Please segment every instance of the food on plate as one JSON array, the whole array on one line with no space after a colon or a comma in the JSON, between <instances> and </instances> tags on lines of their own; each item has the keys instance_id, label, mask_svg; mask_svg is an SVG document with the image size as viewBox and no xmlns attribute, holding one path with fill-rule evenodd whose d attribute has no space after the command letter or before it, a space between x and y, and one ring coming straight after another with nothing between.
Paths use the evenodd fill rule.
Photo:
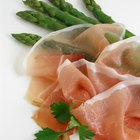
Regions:
<instances>
[{"instance_id":1,"label":"food on plate","mask_svg":"<svg viewBox=\"0 0 140 140\"><path fill-rule=\"evenodd\" d=\"M23 19L46 29L49 29L53 31L59 30L61 31L54 32L42 38L39 35L26 33L16 34L12 34L13 37L23 43L29 46L34 45L25 60L25 70L27 75L31 77L31 80L27 92L27 99L34 105L38 106L38 110L34 113L33 118L37 124L41 127L41 130L34 135L36 140L70 140L70 136L76 132L79 134L79 140L93 139L96 140L139 140L140 138L140 90L140 81L139 77L140 73L140 37L131 37L135 35L124 28L123 24L114 23L115 21L109 16L102 11L101 7L97 4L95 0L83 0L87 8L91 11L94 16L94 18L89 17L75 8L69 3L64 0L49 0L56 8L43 1L33 0L24 0L23 3L37 11L28 10L18 12L17 15ZM130 39L122 40L125 38L129 38Z\"/></svg>"},{"instance_id":2,"label":"food on plate","mask_svg":"<svg viewBox=\"0 0 140 140\"><path fill-rule=\"evenodd\" d=\"M97 63L101 65L103 65L115 70L119 73L122 74L126 74L126 73L139 77L140 75L140 42L140 38L138 37L133 37L128 39L127 39L113 44L107 47L98 58L96 62ZM110 59L111 58L113 59Z\"/></svg>"},{"instance_id":3,"label":"food on plate","mask_svg":"<svg viewBox=\"0 0 140 140\"><path fill-rule=\"evenodd\" d=\"M99 24L94 26L87 24L82 24L71 27L49 34L36 43L29 53L25 60L25 66L26 74L32 77L27 93L28 100L33 104L40 108L35 113L33 117L34 121L43 129L35 134L37 140L44 139L50 137L55 140L60 139L60 140L66 137L69 139L70 135L77 131L79 135L80 140L85 140L86 138L99 140L103 139L116 140L120 139L125 140L132 139L132 135L134 135L134 140L138 140L139 134L139 117L129 118L128 119L133 121L138 130L130 131L132 127L131 123L125 121L126 123L126 128L122 129L124 126L122 120L122 118L126 116L126 105L132 104L131 109L135 98L131 95L133 94L131 86L134 82L136 87L138 87L139 78L134 74L125 70L124 69L122 74L122 68L127 66L113 67L115 65L111 62L121 62L125 65L129 65L134 70L139 70L139 64L134 59L139 59L139 43L135 40L140 40L138 37L134 37L121 41L125 33L124 25L118 24ZM110 117L115 114L119 121L114 120ZM114 135L109 135L114 127ZM103 119L102 117L107 117L107 119ZM114 123L118 122L118 126ZM110 109L114 106L113 110ZM125 133L126 137L122 134ZM116 43L113 43L114 39ZM128 81L134 81L129 83ZM138 97L137 93L135 97ZM128 97L130 97L130 103ZM117 105L119 101L119 105ZM110 124L109 120L111 120Z\"/></svg>"}]
</instances>

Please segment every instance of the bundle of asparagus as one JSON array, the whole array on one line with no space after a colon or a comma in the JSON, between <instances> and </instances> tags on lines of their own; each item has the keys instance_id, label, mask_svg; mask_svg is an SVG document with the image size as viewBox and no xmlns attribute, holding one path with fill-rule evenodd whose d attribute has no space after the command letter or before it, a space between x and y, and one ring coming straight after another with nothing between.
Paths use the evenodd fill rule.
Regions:
<instances>
[{"instance_id":1,"label":"bundle of asparagus","mask_svg":"<svg viewBox=\"0 0 140 140\"><path fill-rule=\"evenodd\" d=\"M83 13L79 11L75 8L74 8L72 4L69 3L64 0L49 0L52 4L61 10L65 12L67 12L72 15L87 22L88 23L94 24L98 24L99 22L95 17L94 19L92 18L87 16Z\"/></svg>"},{"instance_id":2,"label":"bundle of asparagus","mask_svg":"<svg viewBox=\"0 0 140 140\"><path fill-rule=\"evenodd\" d=\"M83 24L87 23L87 22L76 17L72 15L67 12L63 12L60 10L56 8L51 6L45 2L36 0L27 0L23 2L25 3L24 4L31 7L32 8L39 11L39 12L49 15L49 16L57 19L58 20L62 21L65 25L69 26L77 24Z\"/></svg>"},{"instance_id":3,"label":"bundle of asparagus","mask_svg":"<svg viewBox=\"0 0 140 140\"><path fill-rule=\"evenodd\" d=\"M95 25L95 24L104 23L114 23L115 21L109 16L103 12L101 8L95 1L96 0L83 0L85 5L89 11L91 11L95 18L92 18L87 16L83 13L79 11L75 8L69 3L64 0L49 0L55 7L51 6L46 2L35 0L25 0L24 3L26 5L38 11L21 11L17 13L17 17L18 16L27 21L33 23L46 29L49 29L53 31L59 30L67 27L70 26L78 24L85 24L89 23ZM29 46L33 46L41 37L39 35L27 33L23 33L19 34L12 34L13 37L22 43L23 43ZM125 38L130 38L128 37L134 36L134 34L127 30L125 36Z\"/></svg>"}]
</instances>

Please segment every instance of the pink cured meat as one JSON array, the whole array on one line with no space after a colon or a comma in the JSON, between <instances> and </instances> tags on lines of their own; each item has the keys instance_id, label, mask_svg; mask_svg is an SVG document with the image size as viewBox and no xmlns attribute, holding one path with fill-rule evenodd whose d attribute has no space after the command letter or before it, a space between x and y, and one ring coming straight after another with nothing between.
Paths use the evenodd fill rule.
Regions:
<instances>
[{"instance_id":1,"label":"pink cured meat","mask_svg":"<svg viewBox=\"0 0 140 140\"><path fill-rule=\"evenodd\" d=\"M49 128L59 132L61 131L65 131L68 125L68 123L59 123L54 117L51 113L52 111L50 109L50 105L53 103L58 103L59 101L64 102L65 102L65 98L64 98L61 90L59 86L59 85L56 84L56 85L54 89L44 102L42 104L38 111L37 111L33 117L33 118L36 122L37 124L43 128L49 127Z\"/></svg>"},{"instance_id":2,"label":"pink cured meat","mask_svg":"<svg viewBox=\"0 0 140 140\"><path fill-rule=\"evenodd\" d=\"M50 90L53 86L57 78L57 68L67 59L69 59L71 61L75 61L80 59L83 58L83 55L79 54L74 54L70 55L37 55L36 57L29 59L27 67L27 73L31 75L32 77L30 84L27 91L27 97L29 101L35 105L36 105L40 106L44 100L48 95L48 90Z\"/></svg>"},{"instance_id":3,"label":"pink cured meat","mask_svg":"<svg viewBox=\"0 0 140 140\"><path fill-rule=\"evenodd\" d=\"M67 60L61 65L60 66L58 70L58 81L63 92L64 96L67 100L72 101L77 100L81 102L85 101L90 98L108 89L118 83L118 82L130 79L132 79L136 78L130 75L123 75L123 76L117 73L117 72L105 67L99 65L95 63L89 62L83 59L82 59L71 63L71 62Z\"/></svg>"},{"instance_id":4,"label":"pink cured meat","mask_svg":"<svg viewBox=\"0 0 140 140\"><path fill-rule=\"evenodd\" d=\"M50 90L51 83L52 84L57 78L57 69L64 61L64 60L68 59L71 61L75 61L82 58L84 56L81 54L73 54L69 55L61 54L63 53L59 50L54 50L50 48L45 49L42 42L48 38L57 39L61 41L72 43L74 45L79 46L82 51L82 44L76 44L80 41L81 43L84 39L85 35L89 36L90 37L92 33L92 30L99 31L97 30L100 26L101 29L98 34L99 38L98 40L102 42L101 40L105 40L105 42L109 42L105 39L104 34L105 32L109 32L114 33L121 39L124 33L124 29L121 25L117 24L113 24L109 25L110 24L106 24L104 25L98 25L93 27L88 25L89 26L80 25L70 29L65 31L59 32L54 35L46 37L38 44L32 49L28 56L26 60L26 73L29 75L33 77L30 85L27 92L28 99L34 104L36 105L40 105L44 100L44 99L48 86ZM91 42L87 49L89 48L92 49L98 47L97 42ZM86 27L91 27L87 30L83 29L86 30L81 33L81 31L77 31L81 28L85 28ZM77 33L77 37L72 37L74 35L73 32ZM40 87L36 87L38 82ZM67 34L72 34L71 37ZM94 34L93 33L92 37L96 35ZM89 50L85 50L86 53ZM45 84L47 88L44 88ZM42 97L42 93L43 95L43 100ZM36 86L35 88L33 87Z\"/></svg>"},{"instance_id":5,"label":"pink cured meat","mask_svg":"<svg viewBox=\"0 0 140 140\"><path fill-rule=\"evenodd\" d=\"M57 55L41 54L37 54L39 55L30 56L31 58L30 57L27 63L26 73L29 75L33 76L37 76L45 78L51 80L56 80L57 76L57 70L58 66L62 64L66 59L69 59L71 61L75 61L80 59L84 57L83 56L82 54L78 54L62 55Z\"/></svg>"},{"instance_id":6,"label":"pink cured meat","mask_svg":"<svg viewBox=\"0 0 140 140\"><path fill-rule=\"evenodd\" d=\"M64 67L59 74L58 80L61 88L62 88L62 89L64 96L68 102L81 103L84 101L85 101L95 95L95 90L90 80L75 67L73 65L69 65L69 66Z\"/></svg>"},{"instance_id":7,"label":"pink cured meat","mask_svg":"<svg viewBox=\"0 0 140 140\"><path fill-rule=\"evenodd\" d=\"M70 60L65 60L64 63L59 66L58 71L58 77L56 82L48 88L47 88L42 92L38 95L36 99L41 99L38 101L41 101L40 105L40 109L38 110L34 116L35 121L42 127L48 127L53 129L57 131L66 129L67 124L63 125L57 122L51 114L49 107L52 103L56 103L60 101L68 103L68 104L72 102L75 104L75 108L77 107L87 100L108 89L118 83L118 82L130 79L134 79L134 77L130 75L123 75L123 76L117 73L117 72L110 69L91 62L89 62L83 59L73 62L68 61ZM54 123L49 123L52 122ZM58 127L53 127L56 126Z\"/></svg>"},{"instance_id":8,"label":"pink cured meat","mask_svg":"<svg viewBox=\"0 0 140 140\"><path fill-rule=\"evenodd\" d=\"M95 139L96 140L139 140L140 138L140 86L140 80L134 80L130 81L123 81L106 91L97 95L83 103L82 105L72 111L73 115L79 120L81 124L86 125L96 134ZM81 117L81 116L85 116L86 117Z\"/></svg>"},{"instance_id":9,"label":"pink cured meat","mask_svg":"<svg viewBox=\"0 0 140 140\"><path fill-rule=\"evenodd\" d=\"M40 105L42 102L42 97L39 97L39 96L44 90L45 89L47 88L45 87L51 87L52 83L52 81L41 77L32 77L27 91L26 94L27 92L26 96L28 101L29 101L33 104L39 106L40 106Z\"/></svg>"},{"instance_id":10,"label":"pink cured meat","mask_svg":"<svg viewBox=\"0 0 140 140\"><path fill-rule=\"evenodd\" d=\"M118 42L108 46L107 49L106 47L96 61L96 63L101 64L99 65L105 66L116 71L117 72L121 74L130 74L135 76L138 77L140 76L140 42L140 37L131 37L131 38L121 41Z\"/></svg>"},{"instance_id":11,"label":"pink cured meat","mask_svg":"<svg viewBox=\"0 0 140 140\"><path fill-rule=\"evenodd\" d=\"M121 81L126 79L129 77L121 76L116 73L96 64L89 62L83 59L73 62L68 61L70 60L66 60L63 64L59 66L58 71L58 77L57 82L56 82L49 88L43 92L38 96L39 99L43 99L42 104L40 108L36 113L34 117L35 121L42 127L48 127L53 129L57 131L61 129L65 129L65 128L67 124L61 126L58 122L56 122L52 115L51 115L49 107L52 103L56 103L60 101L68 103L68 104L72 102L75 104L75 108L77 107L84 102L89 99L103 91L104 91L109 88ZM49 123L52 122L54 123ZM53 127L56 126L58 127Z\"/></svg>"},{"instance_id":12,"label":"pink cured meat","mask_svg":"<svg viewBox=\"0 0 140 140\"><path fill-rule=\"evenodd\" d=\"M121 77L117 78L117 77L114 78L115 73L107 70L106 68L101 67L97 64L91 63L85 60L77 61L76 60L83 58L83 55L79 54L66 55L61 52L58 52L51 49L48 51L43 48L41 43L33 50L28 57L28 60L26 64L26 71L28 75L32 76L33 80L29 88L28 93L29 94L31 93L32 95L30 99L32 102L40 107L33 117L36 122L42 127L44 128L48 127L56 131L65 131L67 127L67 123L63 124L59 123L54 117L51 113L50 106L53 103L57 103L60 101L68 103L74 102L77 107L87 100L98 94L103 91L109 88L115 84L126 78ZM108 25L101 25L103 28L99 32L99 37L98 41L101 43L95 42L90 42L88 48L98 50L96 51L91 53L95 55L95 52L98 54L102 51L104 47L106 47L109 43L105 37L104 38L104 33L108 31L114 33L121 39L123 35L124 30L122 26L118 25L111 25L111 27ZM66 36L62 33L64 35L61 40L61 35L59 38L59 33L52 36L52 40L53 38L61 42L64 38L64 43L69 43L75 46L79 39L83 41L86 33L90 36L94 27L91 27L91 33L89 30L84 34L76 37ZM81 50L85 50L80 47L84 47L82 45L78 45ZM65 65L68 60L71 65ZM90 54L89 49L84 51ZM38 83L40 87L35 87ZM72 63L69 61L75 61L77 62ZM98 25L95 31L100 27ZM99 45L102 48L97 49ZM109 72L111 72L111 76L110 77ZM106 82L107 77L109 80ZM93 36L96 34L95 32ZM58 74L57 72L58 69Z\"/></svg>"},{"instance_id":13,"label":"pink cured meat","mask_svg":"<svg viewBox=\"0 0 140 140\"><path fill-rule=\"evenodd\" d=\"M102 52L104 48L108 46L110 43L105 36L105 33L109 33L113 34L118 37L118 39L122 40L121 39L123 38L125 31L124 27L122 25L118 24L100 24L96 25L86 30L79 35L73 40L73 44L77 47L81 49L85 52L86 52L91 55L95 57L96 58L98 57L101 52Z\"/></svg>"}]
</instances>

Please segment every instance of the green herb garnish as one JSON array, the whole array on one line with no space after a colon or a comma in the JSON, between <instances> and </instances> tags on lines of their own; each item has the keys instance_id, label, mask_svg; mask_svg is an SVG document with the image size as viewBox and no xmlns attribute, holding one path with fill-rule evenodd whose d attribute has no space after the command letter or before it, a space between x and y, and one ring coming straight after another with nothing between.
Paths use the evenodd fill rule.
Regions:
<instances>
[{"instance_id":1,"label":"green herb garnish","mask_svg":"<svg viewBox=\"0 0 140 140\"><path fill-rule=\"evenodd\" d=\"M47 128L44 129L35 134L36 139L34 140L57 140L59 136L63 135L65 132L56 132L51 129Z\"/></svg>"},{"instance_id":2,"label":"green herb garnish","mask_svg":"<svg viewBox=\"0 0 140 140\"><path fill-rule=\"evenodd\" d=\"M91 139L95 134L89 130L88 131L88 127L86 126L81 125L81 126L78 127L79 139L82 140Z\"/></svg>"},{"instance_id":3,"label":"green herb garnish","mask_svg":"<svg viewBox=\"0 0 140 140\"><path fill-rule=\"evenodd\" d=\"M54 103L50 105L51 111L52 109L52 114L55 116L56 120L60 122L60 123L64 123L70 120L71 116L70 109L71 111L71 104L70 106L62 102L57 103L59 104Z\"/></svg>"},{"instance_id":4,"label":"green herb garnish","mask_svg":"<svg viewBox=\"0 0 140 140\"><path fill-rule=\"evenodd\" d=\"M62 132L57 132L49 128L46 128L40 131L35 134L36 139L34 140L56 140L61 136L74 128L78 128L79 139L82 140L90 139L95 135L92 131L88 130L88 127L80 124L76 119L71 113L71 109L73 104L68 105L62 102L60 102L56 104L56 103L51 104L50 107L52 111L52 115L54 115L57 121L61 123L63 123L69 121L69 125L66 131Z\"/></svg>"}]
</instances>

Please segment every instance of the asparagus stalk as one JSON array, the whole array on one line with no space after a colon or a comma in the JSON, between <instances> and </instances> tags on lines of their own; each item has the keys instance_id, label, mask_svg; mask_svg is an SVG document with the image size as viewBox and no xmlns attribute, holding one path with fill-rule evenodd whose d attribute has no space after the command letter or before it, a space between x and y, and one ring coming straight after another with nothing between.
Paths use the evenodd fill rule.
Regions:
<instances>
[{"instance_id":1,"label":"asparagus stalk","mask_svg":"<svg viewBox=\"0 0 140 140\"><path fill-rule=\"evenodd\" d=\"M19 34L12 34L12 38L13 37L20 42L28 46L32 46L42 37L40 36L35 34L25 33L21 33Z\"/></svg>"},{"instance_id":2,"label":"asparagus stalk","mask_svg":"<svg viewBox=\"0 0 140 140\"><path fill-rule=\"evenodd\" d=\"M56 8L51 6L45 2L36 0L25 0L24 3L24 4L29 6L35 9L36 10L37 10L43 13L48 14L48 15L61 21L67 25L68 26L79 24L83 24L88 23L78 18L73 16L67 12L64 12Z\"/></svg>"},{"instance_id":3,"label":"asparagus stalk","mask_svg":"<svg viewBox=\"0 0 140 140\"><path fill-rule=\"evenodd\" d=\"M101 23L114 23L115 21L109 16L103 12L101 8L95 1L96 0L83 0L86 6L93 14Z\"/></svg>"},{"instance_id":4,"label":"asparagus stalk","mask_svg":"<svg viewBox=\"0 0 140 140\"><path fill-rule=\"evenodd\" d=\"M104 34L105 38L109 41L110 44L114 43L120 40L119 36L115 35L117 34L107 32L107 33Z\"/></svg>"},{"instance_id":5,"label":"asparagus stalk","mask_svg":"<svg viewBox=\"0 0 140 140\"><path fill-rule=\"evenodd\" d=\"M66 27L65 25L60 22L57 21L57 20L43 14L38 12L33 11L28 11L30 10L26 11L21 11L15 14L25 20L35 24L42 27L46 29L50 29L55 31L56 30L62 29Z\"/></svg>"},{"instance_id":6,"label":"asparagus stalk","mask_svg":"<svg viewBox=\"0 0 140 140\"><path fill-rule=\"evenodd\" d=\"M95 1L96 0L83 0L86 6L98 20L102 23L114 23L115 21L109 16L103 12L101 8ZM128 38L134 36L134 34L127 30L126 31L125 38Z\"/></svg>"},{"instance_id":7,"label":"asparagus stalk","mask_svg":"<svg viewBox=\"0 0 140 140\"><path fill-rule=\"evenodd\" d=\"M64 0L49 0L51 3L61 10L67 12L76 17L85 21L86 22L93 24L97 24L100 22L96 19L94 19L85 15L85 14L79 11L75 8L74 8L72 4L69 3Z\"/></svg>"},{"instance_id":8,"label":"asparagus stalk","mask_svg":"<svg viewBox=\"0 0 140 140\"><path fill-rule=\"evenodd\" d=\"M37 41L41 39L41 36L37 35L38 34L25 33L21 33L19 34L11 34L13 38L14 38L20 42L28 46L33 46ZM69 48L72 47L67 44L65 46L64 42L63 45L61 42L61 44L55 41L49 40L50 41L46 41L44 44L49 46L55 49L57 49L57 47L60 48L60 47L57 46L61 46L61 47L62 52L67 54L68 51L68 54L70 49L71 53L73 50L73 53L80 51L77 49ZM118 36L117 36L113 34L107 33L105 33L105 36L110 43L113 43L119 41L119 40ZM67 49L64 48L68 47L67 48Z\"/></svg>"},{"instance_id":9,"label":"asparagus stalk","mask_svg":"<svg viewBox=\"0 0 140 140\"><path fill-rule=\"evenodd\" d=\"M42 47L47 48L49 48L57 50L63 53L64 54L83 54L86 60L93 61L95 61L95 57L91 56L90 54L86 53L80 49L79 48L75 48L75 47L69 44L63 43L64 42L60 42L53 40L48 40L44 42L44 46Z\"/></svg>"}]
</instances>

